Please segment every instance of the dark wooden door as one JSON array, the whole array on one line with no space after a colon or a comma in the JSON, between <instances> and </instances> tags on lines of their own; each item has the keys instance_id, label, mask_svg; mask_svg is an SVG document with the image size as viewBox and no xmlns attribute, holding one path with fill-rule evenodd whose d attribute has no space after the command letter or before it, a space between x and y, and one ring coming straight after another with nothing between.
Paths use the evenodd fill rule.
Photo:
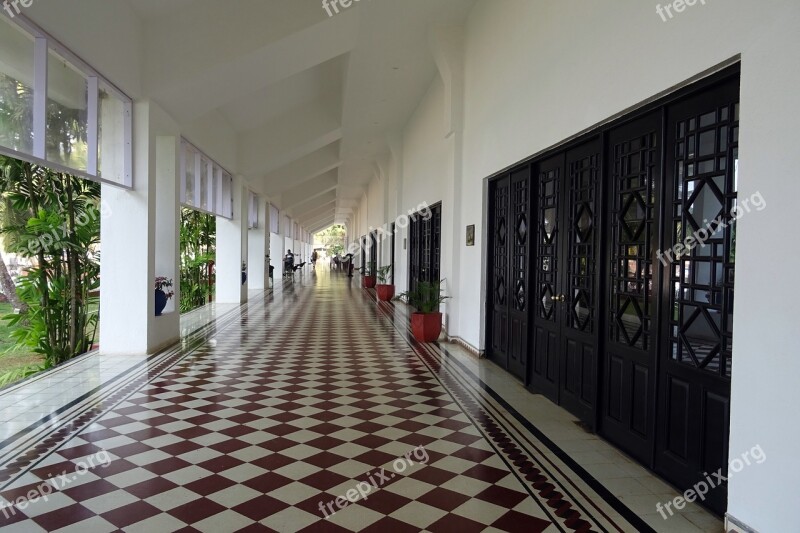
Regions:
<instances>
[{"instance_id":1,"label":"dark wooden door","mask_svg":"<svg viewBox=\"0 0 800 533\"><path fill-rule=\"evenodd\" d=\"M372 269L370 273L375 274L378 264L378 246L377 231L374 231L369 234L369 258L368 271Z\"/></svg>"},{"instance_id":2,"label":"dark wooden door","mask_svg":"<svg viewBox=\"0 0 800 533\"><path fill-rule=\"evenodd\" d=\"M608 268L606 319L608 325L605 342L601 418L602 434L643 463L651 464L655 431L655 414L658 287L653 262L659 245L658 222L662 167L662 112L656 112L610 131L608 135L607 226L609 230L605 261Z\"/></svg>"},{"instance_id":3,"label":"dark wooden door","mask_svg":"<svg viewBox=\"0 0 800 533\"><path fill-rule=\"evenodd\" d=\"M391 233L390 256L390 264L391 268L390 279L390 284L395 284L395 262L396 252L395 248L396 244L396 224L392 222L391 227Z\"/></svg>"},{"instance_id":4,"label":"dark wooden door","mask_svg":"<svg viewBox=\"0 0 800 533\"><path fill-rule=\"evenodd\" d=\"M503 368L508 370L508 339L509 331L508 314L510 288L508 238L510 234L509 229L510 176L505 176L491 182L489 186L489 250L488 255L487 314L488 319L487 332L487 357Z\"/></svg>"},{"instance_id":5,"label":"dark wooden door","mask_svg":"<svg viewBox=\"0 0 800 533\"><path fill-rule=\"evenodd\" d=\"M544 394L592 426L595 419L599 323L598 318L599 283L598 260L601 221L598 195L602 172L602 142L597 138L546 160L537 165L537 223L535 269L537 298L532 327L533 345L529 387Z\"/></svg>"},{"instance_id":6,"label":"dark wooden door","mask_svg":"<svg viewBox=\"0 0 800 533\"><path fill-rule=\"evenodd\" d=\"M492 205L490 216L491 246L489 290L491 295L489 315L489 357L521 380L526 380L529 355L528 351L529 284L531 213L531 180L530 167L526 165L491 183Z\"/></svg>"},{"instance_id":7,"label":"dark wooden door","mask_svg":"<svg viewBox=\"0 0 800 533\"><path fill-rule=\"evenodd\" d=\"M602 141L598 138L566 152L564 172L564 204L562 208L562 260L560 264L563 270L561 293L562 297L557 310L562 324L562 335L560 351L560 404L588 424L594 426L597 399L598 341L600 330L598 317L600 288L599 269L601 225L601 203L598 198L602 173Z\"/></svg>"},{"instance_id":8,"label":"dark wooden door","mask_svg":"<svg viewBox=\"0 0 800 533\"><path fill-rule=\"evenodd\" d=\"M559 399L559 369L562 321L561 299L563 292L562 250L564 237L568 235L562 228L564 171L565 157L562 153L536 164L536 229L534 245L535 265L532 270L536 297L532 320L532 351L529 372L529 387L558 403Z\"/></svg>"},{"instance_id":9,"label":"dark wooden door","mask_svg":"<svg viewBox=\"0 0 800 533\"><path fill-rule=\"evenodd\" d=\"M706 474L720 470L727 475L733 324L736 220L732 214L737 207L739 108L739 86L738 77L667 108L667 189L669 196L665 241L665 249L674 251L660 254L664 261L662 345L658 403L659 415L655 466L657 471L681 487L687 487L704 479ZM706 503L719 512L725 512L727 491L724 487L709 492ZM683 250L675 249L680 243L685 245Z\"/></svg>"},{"instance_id":10,"label":"dark wooden door","mask_svg":"<svg viewBox=\"0 0 800 533\"><path fill-rule=\"evenodd\" d=\"M432 282L440 282L441 238L441 219L442 213L441 204L435 204L425 213L416 213L410 217L409 238L409 288L414 291L419 281Z\"/></svg>"}]
</instances>

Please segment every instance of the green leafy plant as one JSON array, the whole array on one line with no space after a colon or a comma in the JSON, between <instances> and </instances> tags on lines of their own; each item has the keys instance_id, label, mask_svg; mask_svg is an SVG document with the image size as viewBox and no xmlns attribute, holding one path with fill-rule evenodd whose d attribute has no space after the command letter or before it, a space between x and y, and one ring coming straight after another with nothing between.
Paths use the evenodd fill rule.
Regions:
<instances>
[{"instance_id":1,"label":"green leafy plant","mask_svg":"<svg viewBox=\"0 0 800 533\"><path fill-rule=\"evenodd\" d=\"M376 276L377 265L376 262L372 261L367 263L363 273L366 277L367 276L371 277Z\"/></svg>"},{"instance_id":2,"label":"green leafy plant","mask_svg":"<svg viewBox=\"0 0 800 533\"><path fill-rule=\"evenodd\" d=\"M180 289L180 311L184 313L207 304L212 296L214 288L213 265L216 254L216 217L187 208L181 210L180 244L181 256Z\"/></svg>"},{"instance_id":3,"label":"green leafy plant","mask_svg":"<svg viewBox=\"0 0 800 533\"><path fill-rule=\"evenodd\" d=\"M100 184L18 160L1 157L0 191L18 216L4 221L1 228L9 250L29 259L33 266L17 279L17 292L24 305L19 313L8 315L3 319L16 329L11 334L19 346L26 346L45 357L43 368L50 368L91 350L96 337L99 314L98 296L100 267L99 260L100 214L99 210ZM35 372L36 368L27 368L22 373Z\"/></svg>"},{"instance_id":4,"label":"green leafy plant","mask_svg":"<svg viewBox=\"0 0 800 533\"><path fill-rule=\"evenodd\" d=\"M391 272L392 266L384 266L377 269L377 277L380 284L385 285L389 284L391 277Z\"/></svg>"},{"instance_id":5,"label":"green leafy plant","mask_svg":"<svg viewBox=\"0 0 800 533\"><path fill-rule=\"evenodd\" d=\"M441 285L444 280L437 282L430 282L422 281L418 282L414 288L395 297L394 300L401 301L411 306L421 313L434 313L439 311L440 305L451 297L443 295Z\"/></svg>"}]
</instances>

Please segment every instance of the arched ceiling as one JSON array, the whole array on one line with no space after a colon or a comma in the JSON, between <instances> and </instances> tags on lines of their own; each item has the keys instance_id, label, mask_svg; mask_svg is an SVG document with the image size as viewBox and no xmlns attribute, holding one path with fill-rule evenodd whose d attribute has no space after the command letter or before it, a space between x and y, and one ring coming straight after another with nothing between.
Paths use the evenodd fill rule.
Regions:
<instances>
[{"instance_id":1,"label":"arched ceiling","mask_svg":"<svg viewBox=\"0 0 800 533\"><path fill-rule=\"evenodd\" d=\"M236 135L237 172L244 175L252 189L277 201L283 209L313 231L334 223L345 223L377 170L376 161L388 154L387 135L401 130L415 109L437 72L428 44L428 33L436 26L462 25L475 0L355 0L350 7L330 17L319 0L134 0L126 0L142 20L146 43L144 68L145 90L181 124L222 121Z\"/></svg>"}]
</instances>

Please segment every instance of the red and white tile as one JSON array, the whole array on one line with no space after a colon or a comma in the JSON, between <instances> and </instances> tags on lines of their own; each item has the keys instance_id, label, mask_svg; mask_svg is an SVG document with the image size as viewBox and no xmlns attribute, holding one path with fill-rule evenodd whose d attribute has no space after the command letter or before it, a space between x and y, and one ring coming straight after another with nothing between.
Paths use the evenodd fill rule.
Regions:
<instances>
[{"instance_id":1,"label":"red and white tile","mask_svg":"<svg viewBox=\"0 0 800 533\"><path fill-rule=\"evenodd\" d=\"M315 282L289 286L273 300L253 302L199 341L157 360L138 382L108 394L54 442L55 448L22 449L0 488L0 503L24 500L20 508L0 510L0 525L6 531L296 531L443 531L636 531L638 526L627 521L459 369L448 364L439 348L409 342L403 317L338 276L321 275ZM325 507L361 482L370 482L374 488L363 498L326 517ZM24 503L25 496L49 482L48 499ZM414 465L397 472L397 460L418 449ZM107 466L98 464L98 457L109 458Z\"/></svg>"}]
</instances>

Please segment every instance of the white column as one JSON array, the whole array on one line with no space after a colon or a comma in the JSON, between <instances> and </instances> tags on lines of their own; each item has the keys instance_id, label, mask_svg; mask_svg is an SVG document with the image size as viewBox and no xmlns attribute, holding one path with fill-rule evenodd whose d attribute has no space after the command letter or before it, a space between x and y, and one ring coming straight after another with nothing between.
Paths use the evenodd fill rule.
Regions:
<instances>
[{"instance_id":1,"label":"white column","mask_svg":"<svg viewBox=\"0 0 800 533\"><path fill-rule=\"evenodd\" d=\"M180 221L179 208L179 178L180 136L158 136L155 140L155 182L153 186L155 193L155 236L153 245L154 277L164 276L173 280L174 285L171 291L175 293L160 317L153 316L153 327L150 332L148 341L151 349L165 346L178 340L180 325L180 256L179 252L180 242L179 225Z\"/></svg>"},{"instance_id":2,"label":"white column","mask_svg":"<svg viewBox=\"0 0 800 533\"><path fill-rule=\"evenodd\" d=\"M248 231L248 259L247 263L248 281L248 288L254 290L262 290L269 286L267 284L268 268L266 264L269 253L269 218L268 205L265 200L258 198L257 206L258 212L258 225Z\"/></svg>"},{"instance_id":3,"label":"white column","mask_svg":"<svg viewBox=\"0 0 800 533\"><path fill-rule=\"evenodd\" d=\"M133 109L134 116L133 147L134 171L133 190L127 190L105 184L101 186L102 200L110 216L104 218L101 225L101 244L102 250L100 304L102 315L99 338L101 353L106 354L135 354L148 352L149 317L154 314L154 264L152 260L152 241L150 237L153 219L148 203L153 180L150 170L149 105L145 103L136 103Z\"/></svg>"},{"instance_id":4,"label":"white column","mask_svg":"<svg viewBox=\"0 0 800 533\"><path fill-rule=\"evenodd\" d=\"M248 223L247 196L242 177L237 175L233 177L232 191L233 207L233 215L232 219L217 217L216 275L216 302L221 303L228 303L241 304L247 302L247 284L242 285L241 280L242 263L247 260L248 234L247 227Z\"/></svg>"},{"instance_id":5,"label":"white column","mask_svg":"<svg viewBox=\"0 0 800 533\"><path fill-rule=\"evenodd\" d=\"M103 314L100 323L100 350L103 355L151 353L179 339L178 313L174 312L155 318L154 306L154 280L157 275L172 277L177 282L178 265L177 192L177 127L154 103L142 102L134 104L133 158L134 164L133 188L129 190L102 184L102 198L106 215L101 226L101 244L102 248L100 305Z\"/></svg>"},{"instance_id":6,"label":"white column","mask_svg":"<svg viewBox=\"0 0 800 533\"><path fill-rule=\"evenodd\" d=\"M282 279L283 273L283 257L285 253L284 246L284 238L278 233L270 231L269 235L270 249L270 264L274 267L273 276L273 281L278 282Z\"/></svg>"}]
</instances>

